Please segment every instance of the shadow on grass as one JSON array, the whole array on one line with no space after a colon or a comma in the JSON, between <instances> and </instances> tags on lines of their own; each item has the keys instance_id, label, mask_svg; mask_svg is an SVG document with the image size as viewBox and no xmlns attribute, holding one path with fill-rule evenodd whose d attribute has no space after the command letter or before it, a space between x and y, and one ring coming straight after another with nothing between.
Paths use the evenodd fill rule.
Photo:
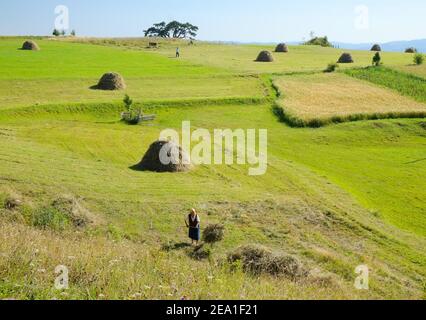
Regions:
<instances>
[{"instance_id":1,"label":"shadow on grass","mask_svg":"<svg viewBox=\"0 0 426 320\"><path fill-rule=\"evenodd\" d=\"M166 244L162 245L162 250L168 252L172 251L176 251L186 249L191 247L192 246L188 243L184 242L174 243L173 242Z\"/></svg>"}]
</instances>

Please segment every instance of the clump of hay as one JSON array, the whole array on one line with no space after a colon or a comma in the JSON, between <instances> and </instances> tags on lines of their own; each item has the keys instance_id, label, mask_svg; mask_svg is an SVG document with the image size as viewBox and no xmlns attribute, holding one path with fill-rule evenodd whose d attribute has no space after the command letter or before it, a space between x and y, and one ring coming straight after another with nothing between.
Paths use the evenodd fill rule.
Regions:
<instances>
[{"instance_id":1,"label":"clump of hay","mask_svg":"<svg viewBox=\"0 0 426 320\"><path fill-rule=\"evenodd\" d=\"M67 197L60 197L56 199L52 202L51 207L65 215L72 224L75 227L79 228L83 228L90 224L94 222L93 218L90 212L82 206L78 200L72 197L65 196Z\"/></svg>"},{"instance_id":2,"label":"clump of hay","mask_svg":"<svg viewBox=\"0 0 426 320\"><path fill-rule=\"evenodd\" d=\"M173 142L165 141L156 141L151 145L140 163L133 168L135 169L145 171L160 172L158 173L167 172L185 172L190 170L192 166L189 161L189 156L180 146Z\"/></svg>"},{"instance_id":3,"label":"clump of hay","mask_svg":"<svg viewBox=\"0 0 426 320\"><path fill-rule=\"evenodd\" d=\"M188 250L188 252L187 252L189 257L195 260L201 261L202 260L208 259L210 258L212 254L211 249L207 248L203 245L199 245L192 249Z\"/></svg>"},{"instance_id":4,"label":"clump of hay","mask_svg":"<svg viewBox=\"0 0 426 320\"><path fill-rule=\"evenodd\" d=\"M102 90L121 90L126 88L126 85L124 79L120 74L114 72L111 72L104 74L99 81L97 87L95 88Z\"/></svg>"},{"instance_id":5,"label":"clump of hay","mask_svg":"<svg viewBox=\"0 0 426 320\"><path fill-rule=\"evenodd\" d=\"M405 51L405 53L417 53L417 49L413 47L409 47L411 48L407 48Z\"/></svg>"},{"instance_id":6,"label":"clump of hay","mask_svg":"<svg viewBox=\"0 0 426 320\"><path fill-rule=\"evenodd\" d=\"M349 53L343 53L340 58L339 57L338 63L354 63L354 61L351 54Z\"/></svg>"},{"instance_id":7,"label":"clump of hay","mask_svg":"<svg viewBox=\"0 0 426 320\"><path fill-rule=\"evenodd\" d=\"M224 236L224 226L219 224L211 224L206 227L203 232L203 241L210 244L214 244L215 243L223 240Z\"/></svg>"},{"instance_id":8,"label":"clump of hay","mask_svg":"<svg viewBox=\"0 0 426 320\"><path fill-rule=\"evenodd\" d=\"M276 46L275 52L284 53L290 52L289 51L288 47L285 43L281 43Z\"/></svg>"},{"instance_id":9,"label":"clump of hay","mask_svg":"<svg viewBox=\"0 0 426 320\"><path fill-rule=\"evenodd\" d=\"M26 41L25 41L22 46L22 50L29 50L36 51L40 50L39 46L34 41L30 40Z\"/></svg>"},{"instance_id":10,"label":"clump of hay","mask_svg":"<svg viewBox=\"0 0 426 320\"><path fill-rule=\"evenodd\" d=\"M22 205L22 201L16 198L12 197L7 197L4 201L4 208L8 210L13 210L17 208Z\"/></svg>"},{"instance_id":11,"label":"clump of hay","mask_svg":"<svg viewBox=\"0 0 426 320\"><path fill-rule=\"evenodd\" d=\"M381 48L382 47L378 44L374 44L372 48L371 47L371 51L375 51L379 52L382 51Z\"/></svg>"},{"instance_id":12,"label":"clump of hay","mask_svg":"<svg viewBox=\"0 0 426 320\"><path fill-rule=\"evenodd\" d=\"M246 245L230 253L227 258L230 264L241 263L244 272L246 272L256 276L263 274L267 274L275 276L284 276L294 281L295 281L308 276L308 273L299 260L294 257L275 253L261 246Z\"/></svg>"},{"instance_id":13,"label":"clump of hay","mask_svg":"<svg viewBox=\"0 0 426 320\"><path fill-rule=\"evenodd\" d=\"M265 51L260 52L256 60L258 62L272 62L275 60L270 52L265 50Z\"/></svg>"}]
</instances>

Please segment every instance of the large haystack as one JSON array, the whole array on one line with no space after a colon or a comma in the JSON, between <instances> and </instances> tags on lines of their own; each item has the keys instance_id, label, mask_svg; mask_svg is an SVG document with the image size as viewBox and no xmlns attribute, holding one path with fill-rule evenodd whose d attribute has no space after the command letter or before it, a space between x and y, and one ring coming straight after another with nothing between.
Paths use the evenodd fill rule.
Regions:
<instances>
[{"instance_id":1,"label":"large haystack","mask_svg":"<svg viewBox=\"0 0 426 320\"><path fill-rule=\"evenodd\" d=\"M281 53L285 53L289 52L288 46L284 43L279 43L281 44L278 44L275 50L275 52Z\"/></svg>"},{"instance_id":2,"label":"large haystack","mask_svg":"<svg viewBox=\"0 0 426 320\"><path fill-rule=\"evenodd\" d=\"M151 145L140 163L133 168L144 171L163 172L183 172L191 170L191 165L189 162L189 157L186 153L180 146L173 142L163 141L156 141Z\"/></svg>"},{"instance_id":3,"label":"large haystack","mask_svg":"<svg viewBox=\"0 0 426 320\"><path fill-rule=\"evenodd\" d=\"M354 61L351 54L347 53L343 53L340 58L339 57L338 63L354 63Z\"/></svg>"},{"instance_id":4,"label":"large haystack","mask_svg":"<svg viewBox=\"0 0 426 320\"><path fill-rule=\"evenodd\" d=\"M381 50L381 46L378 44L374 44L372 48L371 47L371 51L373 51L380 52Z\"/></svg>"},{"instance_id":5,"label":"large haystack","mask_svg":"<svg viewBox=\"0 0 426 320\"><path fill-rule=\"evenodd\" d=\"M97 89L104 90L121 90L126 88L126 86L125 82L123 78L120 74L112 72L111 72L104 74L100 80L97 86Z\"/></svg>"},{"instance_id":6,"label":"large haystack","mask_svg":"<svg viewBox=\"0 0 426 320\"><path fill-rule=\"evenodd\" d=\"M411 48L407 48L405 51L405 53L417 53L417 49L413 47L409 47Z\"/></svg>"},{"instance_id":7,"label":"large haystack","mask_svg":"<svg viewBox=\"0 0 426 320\"><path fill-rule=\"evenodd\" d=\"M256 60L258 62L273 62L274 60L272 54L268 51L264 51L260 52Z\"/></svg>"},{"instance_id":8,"label":"large haystack","mask_svg":"<svg viewBox=\"0 0 426 320\"><path fill-rule=\"evenodd\" d=\"M22 46L22 50L29 50L36 51L40 50L39 46L34 41L30 40L26 41L25 41Z\"/></svg>"}]
</instances>

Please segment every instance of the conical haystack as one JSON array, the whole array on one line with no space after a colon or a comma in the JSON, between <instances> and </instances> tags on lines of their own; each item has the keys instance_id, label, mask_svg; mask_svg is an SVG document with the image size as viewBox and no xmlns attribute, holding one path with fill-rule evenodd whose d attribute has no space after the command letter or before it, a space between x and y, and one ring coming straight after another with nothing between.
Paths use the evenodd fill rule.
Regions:
<instances>
[{"instance_id":1,"label":"conical haystack","mask_svg":"<svg viewBox=\"0 0 426 320\"><path fill-rule=\"evenodd\" d=\"M338 63L354 63L354 61L351 54L347 53L343 53L340 58L339 57Z\"/></svg>"},{"instance_id":2,"label":"conical haystack","mask_svg":"<svg viewBox=\"0 0 426 320\"><path fill-rule=\"evenodd\" d=\"M104 74L100 80L96 88L102 90L121 90L126 88L126 86L125 82L123 78L120 74L112 72L111 72Z\"/></svg>"},{"instance_id":3,"label":"conical haystack","mask_svg":"<svg viewBox=\"0 0 426 320\"><path fill-rule=\"evenodd\" d=\"M264 51L260 52L256 60L258 62L273 62L274 60L272 54L268 51Z\"/></svg>"},{"instance_id":4,"label":"conical haystack","mask_svg":"<svg viewBox=\"0 0 426 320\"><path fill-rule=\"evenodd\" d=\"M151 145L140 163L133 168L143 171L164 172L184 172L189 171L192 167L190 163L189 157L183 149L177 144L173 142L163 141L156 141Z\"/></svg>"},{"instance_id":5,"label":"conical haystack","mask_svg":"<svg viewBox=\"0 0 426 320\"><path fill-rule=\"evenodd\" d=\"M275 50L275 52L281 53L285 53L289 52L288 46L284 43L279 43L281 44L278 44Z\"/></svg>"},{"instance_id":6,"label":"conical haystack","mask_svg":"<svg viewBox=\"0 0 426 320\"><path fill-rule=\"evenodd\" d=\"M36 51L40 50L39 46L34 41L30 40L26 41L25 41L22 46L22 50L29 50Z\"/></svg>"}]
</instances>

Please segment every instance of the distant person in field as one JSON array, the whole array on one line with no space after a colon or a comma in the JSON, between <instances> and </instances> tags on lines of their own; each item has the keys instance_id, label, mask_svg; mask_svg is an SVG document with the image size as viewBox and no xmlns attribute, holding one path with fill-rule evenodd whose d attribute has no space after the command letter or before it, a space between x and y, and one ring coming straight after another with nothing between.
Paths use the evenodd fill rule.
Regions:
<instances>
[{"instance_id":1,"label":"distant person in field","mask_svg":"<svg viewBox=\"0 0 426 320\"><path fill-rule=\"evenodd\" d=\"M193 245L197 246L199 241L200 241L200 218L196 210L194 209L193 208L185 221L187 228L189 228L189 237L191 240Z\"/></svg>"},{"instance_id":2,"label":"distant person in field","mask_svg":"<svg viewBox=\"0 0 426 320\"><path fill-rule=\"evenodd\" d=\"M180 56L180 49L178 46L176 49L176 58L179 58Z\"/></svg>"}]
</instances>

